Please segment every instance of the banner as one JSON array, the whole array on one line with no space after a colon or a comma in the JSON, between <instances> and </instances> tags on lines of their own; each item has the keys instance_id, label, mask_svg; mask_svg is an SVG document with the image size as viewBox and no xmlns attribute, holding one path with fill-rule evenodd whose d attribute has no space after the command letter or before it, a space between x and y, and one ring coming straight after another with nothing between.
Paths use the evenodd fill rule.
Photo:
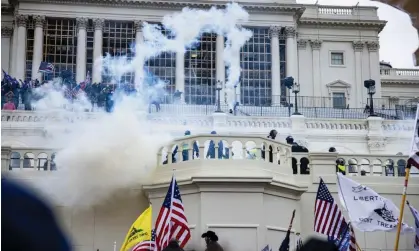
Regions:
<instances>
[{"instance_id":1,"label":"banner","mask_svg":"<svg viewBox=\"0 0 419 251\"><path fill-rule=\"evenodd\" d=\"M416 233L414 241L414 251L419 251L419 212L408 203L410 202L407 202L408 205L410 209L415 220Z\"/></svg>"},{"instance_id":2,"label":"banner","mask_svg":"<svg viewBox=\"0 0 419 251\"><path fill-rule=\"evenodd\" d=\"M393 202L381 196L373 190L350 179L339 173L338 174L338 183L339 187L338 192L341 199L342 206L347 209L352 226L363 232L380 231L397 231L398 217L400 212ZM402 226L402 232L413 232L413 229L403 223Z\"/></svg>"}]
</instances>

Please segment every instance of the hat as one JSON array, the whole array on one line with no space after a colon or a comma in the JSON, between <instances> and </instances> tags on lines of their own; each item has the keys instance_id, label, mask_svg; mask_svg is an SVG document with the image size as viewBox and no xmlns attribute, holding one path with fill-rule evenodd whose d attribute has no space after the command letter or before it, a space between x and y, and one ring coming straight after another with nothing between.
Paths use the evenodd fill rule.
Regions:
<instances>
[{"instance_id":1,"label":"hat","mask_svg":"<svg viewBox=\"0 0 419 251\"><path fill-rule=\"evenodd\" d=\"M208 238L212 241L218 241L218 236L214 233L216 232L210 231L205 232L207 233L203 233L201 237L204 238Z\"/></svg>"}]
</instances>

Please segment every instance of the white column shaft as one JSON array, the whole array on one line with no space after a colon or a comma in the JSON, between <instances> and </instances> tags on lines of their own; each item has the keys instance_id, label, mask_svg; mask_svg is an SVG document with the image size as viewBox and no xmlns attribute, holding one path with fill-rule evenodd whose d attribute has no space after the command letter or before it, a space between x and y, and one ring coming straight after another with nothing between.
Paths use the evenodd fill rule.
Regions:
<instances>
[{"instance_id":1,"label":"white column shaft","mask_svg":"<svg viewBox=\"0 0 419 251\"><path fill-rule=\"evenodd\" d=\"M43 48L43 27L41 26L37 26L35 27L34 36L34 46L33 50L32 71L32 77L31 77L33 80L37 79L41 80L42 74L38 73L40 64L42 60Z\"/></svg>"},{"instance_id":2,"label":"white column shaft","mask_svg":"<svg viewBox=\"0 0 419 251\"><path fill-rule=\"evenodd\" d=\"M9 74L10 66L9 61L10 63L10 53L9 53L11 49L11 42L12 28L6 27L2 27L1 32L2 30L1 45L1 66L4 71ZM4 76L3 71L2 73L2 79Z\"/></svg>"},{"instance_id":3,"label":"white column shaft","mask_svg":"<svg viewBox=\"0 0 419 251\"><path fill-rule=\"evenodd\" d=\"M87 34L85 26L84 27L80 27L78 28L77 47L77 51L76 72L76 82L79 83L85 81L86 75L86 42Z\"/></svg>"},{"instance_id":4,"label":"white column shaft","mask_svg":"<svg viewBox=\"0 0 419 251\"><path fill-rule=\"evenodd\" d=\"M293 37L288 37L286 40L286 75L288 76L292 76L298 83L298 78L296 70L297 61L296 57L296 53L295 38Z\"/></svg>"},{"instance_id":5,"label":"white column shaft","mask_svg":"<svg viewBox=\"0 0 419 251\"><path fill-rule=\"evenodd\" d=\"M18 28L16 24L14 24L13 28L13 32L11 48L9 53L10 57L10 66L9 73L7 73L13 77L15 77L16 73L15 71L16 67L16 57L17 47L18 31L17 33Z\"/></svg>"},{"instance_id":6,"label":"white column shaft","mask_svg":"<svg viewBox=\"0 0 419 251\"><path fill-rule=\"evenodd\" d=\"M375 80L376 92L373 97L374 98L381 98L381 89L382 91L381 84L380 66L379 61L379 46L378 42L369 42L368 44L369 54L369 58L370 78L374 80Z\"/></svg>"},{"instance_id":7,"label":"white column shaft","mask_svg":"<svg viewBox=\"0 0 419 251\"><path fill-rule=\"evenodd\" d=\"M281 100L281 89L280 68L280 56L279 39L278 34L273 34L271 37L271 68L272 90L272 105L276 105L280 104Z\"/></svg>"},{"instance_id":8,"label":"white column shaft","mask_svg":"<svg viewBox=\"0 0 419 251\"><path fill-rule=\"evenodd\" d=\"M357 109L358 108L364 107L367 101L366 96L366 87L365 89L363 85L362 72L362 51L356 50L355 53L355 83L356 83L355 87L356 97L354 97L355 99Z\"/></svg>"},{"instance_id":9,"label":"white column shaft","mask_svg":"<svg viewBox=\"0 0 419 251\"><path fill-rule=\"evenodd\" d=\"M141 58L137 58L137 62L138 61L135 66L135 73L134 71L135 77L134 75L135 80L134 80L136 88L141 90L142 88L142 80L144 73L142 68L138 66L145 64L141 60ZM136 43L136 50L140 50L140 45L143 44L144 41L142 31L142 25L141 21L137 21L135 22L136 30L136 35L135 39Z\"/></svg>"},{"instance_id":10,"label":"white column shaft","mask_svg":"<svg viewBox=\"0 0 419 251\"><path fill-rule=\"evenodd\" d=\"M16 62L15 75L16 79L20 79L23 80L25 79L26 59L26 42L27 36L26 29L26 25L24 26L19 26L18 29L18 34L16 58Z\"/></svg>"},{"instance_id":11,"label":"white column shaft","mask_svg":"<svg viewBox=\"0 0 419 251\"><path fill-rule=\"evenodd\" d=\"M103 33L101 28L99 29L95 29L94 34L94 39L93 62L92 83L100 83L102 80L102 49L103 39L102 41Z\"/></svg>"},{"instance_id":12,"label":"white column shaft","mask_svg":"<svg viewBox=\"0 0 419 251\"><path fill-rule=\"evenodd\" d=\"M322 91L323 87L321 84L321 73L320 75L321 69L320 52L322 41L318 40L313 40L315 41L310 41L312 52L313 81L314 89L314 96L317 97L321 97L322 95Z\"/></svg>"},{"instance_id":13,"label":"white column shaft","mask_svg":"<svg viewBox=\"0 0 419 251\"><path fill-rule=\"evenodd\" d=\"M226 97L224 86L225 84L225 65L223 55L224 57L224 36L220 35L217 35L216 44L216 82L221 81L223 84L223 88L220 93L220 98L221 103L225 103L227 98ZM217 98L219 97L216 94Z\"/></svg>"},{"instance_id":14,"label":"white column shaft","mask_svg":"<svg viewBox=\"0 0 419 251\"><path fill-rule=\"evenodd\" d=\"M181 102L183 103L185 99L185 84L184 65L184 56L185 56L184 52L177 52L176 55L176 80L175 82L176 90L178 90L181 92L182 92L181 98Z\"/></svg>"}]
</instances>

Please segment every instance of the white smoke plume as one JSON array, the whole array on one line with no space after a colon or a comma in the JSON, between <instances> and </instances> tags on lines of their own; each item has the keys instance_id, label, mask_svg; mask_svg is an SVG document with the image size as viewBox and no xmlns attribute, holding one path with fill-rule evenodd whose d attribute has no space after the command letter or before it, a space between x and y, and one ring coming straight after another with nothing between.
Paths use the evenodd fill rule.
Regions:
<instances>
[{"instance_id":1,"label":"white smoke plume","mask_svg":"<svg viewBox=\"0 0 419 251\"><path fill-rule=\"evenodd\" d=\"M162 89L162 82L145 90L138 90L140 94L135 99L126 97L121 102L117 102L113 113L98 112L95 120L73 121L69 124L59 124L49 123L45 129L51 140L48 146L62 149L57 152L55 162L58 170L46 178L40 187L60 204L76 207L85 207L97 205L111 198L118 191L133 187L139 188L143 184L148 182L149 175L154 169L157 163L157 153L159 148L167 144L173 138L166 132L152 133L152 123L147 120L144 113L148 108L147 98ZM123 75L139 69L143 70L145 62L165 51L184 53L186 48L193 46L203 32L212 32L225 36L227 40L224 59L228 69L228 81L226 85L227 89L234 90L234 85L238 83L240 75L240 49L252 35L250 31L238 26L239 23L248 20L248 14L237 4L233 3L227 5L225 9L196 10L185 8L182 12L164 17L161 23L170 36L162 34L160 27L152 24L144 23L143 28L144 42L136 45L134 58L107 56L100 60L104 71L111 75L114 82L119 83ZM88 99L82 96L81 101L77 103L67 101L62 94L63 90L57 90L56 83L52 82L38 91L47 96L36 103L37 109L45 111L59 109L62 116L67 116L70 109L74 116L85 116L83 111L92 109ZM145 86L144 78L136 78L136 87ZM230 97L229 104L233 101Z\"/></svg>"}]
</instances>

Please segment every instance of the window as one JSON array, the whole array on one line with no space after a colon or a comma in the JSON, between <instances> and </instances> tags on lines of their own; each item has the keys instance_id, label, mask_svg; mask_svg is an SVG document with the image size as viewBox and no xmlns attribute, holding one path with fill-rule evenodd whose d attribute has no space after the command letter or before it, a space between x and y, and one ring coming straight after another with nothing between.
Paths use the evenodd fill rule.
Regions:
<instances>
[{"instance_id":1,"label":"window","mask_svg":"<svg viewBox=\"0 0 419 251\"><path fill-rule=\"evenodd\" d=\"M103 40L102 55L105 56L109 55L112 57L120 57L127 56L128 61L132 59L133 55L132 56L131 46L135 41L136 31L134 27L134 23L130 21L116 21L106 20L104 24L103 35ZM109 69L105 69L102 73L102 81L106 83L111 81L115 78L114 74ZM117 81L122 83L127 82L133 82L134 78L134 72L129 72L120 77L122 79L116 79ZM87 65L89 70L93 62L92 62L89 55ZM91 42L91 34L88 40L88 47L93 45ZM87 50L92 53L91 49Z\"/></svg>"},{"instance_id":2,"label":"window","mask_svg":"<svg viewBox=\"0 0 419 251\"><path fill-rule=\"evenodd\" d=\"M241 50L241 66L242 70L241 75L241 104L248 105L255 105L257 106L270 105L272 97L271 94L271 40L269 34L269 28L264 28L246 27L253 32L253 35L247 43L243 47ZM280 39L280 64L281 78L284 77L285 69L285 40Z\"/></svg>"},{"instance_id":3,"label":"window","mask_svg":"<svg viewBox=\"0 0 419 251\"><path fill-rule=\"evenodd\" d=\"M189 104L215 104L216 96L215 84L216 80L216 39L217 35L213 33L203 33L195 46L187 49L185 56L185 101Z\"/></svg>"},{"instance_id":4,"label":"window","mask_svg":"<svg viewBox=\"0 0 419 251\"><path fill-rule=\"evenodd\" d=\"M26 62L25 79L31 79L32 77L32 62L33 58L34 38L34 22L32 18L29 18L27 25L27 31L26 50Z\"/></svg>"},{"instance_id":5,"label":"window","mask_svg":"<svg viewBox=\"0 0 419 251\"><path fill-rule=\"evenodd\" d=\"M346 106L346 100L345 93L339 92L334 92L333 95L333 108L345 108Z\"/></svg>"},{"instance_id":6,"label":"window","mask_svg":"<svg viewBox=\"0 0 419 251\"><path fill-rule=\"evenodd\" d=\"M344 53L342 52L331 52L331 65L336 66L343 66L344 64Z\"/></svg>"},{"instance_id":7,"label":"window","mask_svg":"<svg viewBox=\"0 0 419 251\"><path fill-rule=\"evenodd\" d=\"M55 68L54 72L50 74L43 74L43 80L51 80L56 77L59 77L62 71L66 70L72 74L76 72L76 59L77 39L76 20L47 18L44 32L44 40L43 61L53 64Z\"/></svg>"}]
</instances>

